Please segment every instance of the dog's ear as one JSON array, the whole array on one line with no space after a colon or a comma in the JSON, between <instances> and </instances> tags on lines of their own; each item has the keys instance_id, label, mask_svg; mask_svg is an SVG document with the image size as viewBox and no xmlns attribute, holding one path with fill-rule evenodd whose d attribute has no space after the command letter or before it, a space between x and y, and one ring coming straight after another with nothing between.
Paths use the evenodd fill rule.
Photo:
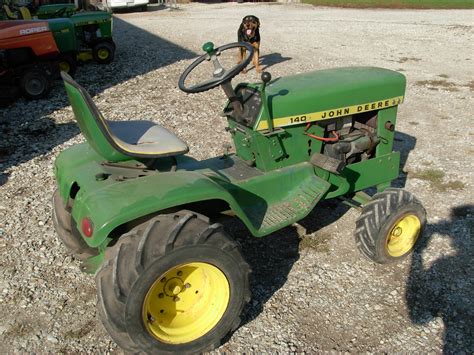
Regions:
<instances>
[{"instance_id":1,"label":"dog's ear","mask_svg":"<svg viewBox=\"0 0 474 355\"><path fill-rule=\"evenodd\" d=\"M258 17L254 16L254 17L257 22L258 29L260 26L260 21Z\"/></svg>"}]
</instances>

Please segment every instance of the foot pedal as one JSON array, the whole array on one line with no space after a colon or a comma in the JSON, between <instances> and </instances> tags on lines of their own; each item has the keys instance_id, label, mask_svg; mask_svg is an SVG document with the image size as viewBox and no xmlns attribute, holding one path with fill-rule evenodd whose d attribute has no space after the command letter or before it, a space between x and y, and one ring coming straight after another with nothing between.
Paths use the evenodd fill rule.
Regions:
<instances>
[{"instance_id":1,"label":"foot pedal","mask_svg":"<svg viewBox=\"0 0 474 355\"><path fill-rule=\"evenodd\" d=\"M314 153L311 157L309 162L313 165L336 174L340 174L340 173L344 168L346 164L342 161L328 156L323 154L318 153Z\"/></svg>"}]
</instances>

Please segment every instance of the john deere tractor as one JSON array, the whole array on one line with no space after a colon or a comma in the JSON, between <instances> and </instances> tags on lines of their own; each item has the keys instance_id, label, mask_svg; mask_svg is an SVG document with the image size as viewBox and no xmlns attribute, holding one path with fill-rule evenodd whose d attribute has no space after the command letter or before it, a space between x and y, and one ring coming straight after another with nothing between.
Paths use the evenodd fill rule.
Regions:
<instances>
[{"instance_id":1,"label":"john deere tractor","mask_svg":"<svg viewBox=\"0 0 474 355\"><path fill-rule=\"evenodd\" d=\"M399 152L392 151L398 107L405 95L405 77L399 73L379 68L359 67L315 71L271 80L269 73L262 74L262 83L241 83L234 88L230 80L248 65L253 55L253 47L245 43L234 43L215 48L209 41L203 48L205 52L184 71L179 80L179 88L188 93L198 93L220 86L229 99L223 111L237 152L201 161L189 157L187 144L163 127L150 121L108 121L101 113L85 89L67 75L63 74L66 89L76 120L87 142L67 149L60 154L54 164L58 188L54 194L53 218L58 235L76 257L83 260L82 269L95 274L98 292L98 308L103 324L117 344L126 351L150 353L197 353L218 347L227 335L239 326L242 309L251 298L249 287L249 267L236 242L213 217L217 215L236 215L255 237L263 237L300 220L309 214L321 200L343 197L345 201L361 208L361 214L356 222L354 246L375 263L397 262L410 254L421 235L427 215L419 201L409 192L389 186L399 173ZM223 52L240 48L248 50L244 62L228 68L223 67L219 59ZM207 65L211 67L208 80L191 83L190 74ZM372 197L363 191L373 186L377 191Z\"/></svg>"},{"instance_id":2,"label":"john deere tractor","mask_svg":"<svg viewBox=\"0 0 474 355\"><path fill-rule=\"evenodd\" d=\"M59 18L47 20L53 34L61 55L60 62L60 69L72 75L75 73L78 61L82 62L92 60L100 64L108 64L113 61L115 52L115 44L112 38L112 15L106 12L97 11L95 12L81 12L73 15L68 18Z\"/></svg>"},{"instance_id":3,"label":"john deere tractor","mask_svg":"<svg viewBox=\"0 0 474 355\"><path fill-rule=\"evenodd\" d=\"M0 9L3 15L3 19L21 19L25 20L38 19L47 19L65 17L69 17L78 11L75 4L63 3L65 4L53 4L43 5L36 7L31 4L30 6L18 6L14 4L4 4L2 9Z\"/></svg>"}]
</instances>

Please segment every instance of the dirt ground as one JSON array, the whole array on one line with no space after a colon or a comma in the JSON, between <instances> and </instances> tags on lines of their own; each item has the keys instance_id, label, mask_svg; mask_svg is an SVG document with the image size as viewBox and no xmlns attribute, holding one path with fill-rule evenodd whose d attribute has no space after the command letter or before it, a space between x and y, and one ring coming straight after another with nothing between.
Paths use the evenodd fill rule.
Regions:
<instances>
[{"instance_id":1,"label":"dirt ground","mask_svg":"<svg viewBox=\"0 0 474 355\"><path fill-rule=\"evenodd\" d=\"M243 323L218 351L235 353L315 352L319 351L473 353L474 296L473 243L473 181L474 155L472 119L474 79L473 10L366 10L323 8L294 4L182 4L177 11L152 5L147 13L123 13L114 16L114 35L117 46L116 61L109 66L87 65L79 67L76 78L92 95L105 117L113 119L151 119L172 130L189 144L191 156L201 159L221 154L231 137L224 131L225 123L219 114L225 102L225 95L217 89L202 94L186 95L177 88L178 77L207 41L222 44L236 41L236 32L243 15L252 14L260 17L262 42L261 63L275 77L321 69L346 66L379 66L406 74L408 84L405 103L400 107L397 125L396 148L402 152L403 171L394 184L415 194L427 209L428 223L418 250L412 257L397 265L381 266L365 260L356 249L353 234L358 211L349 209L337 201L323 203L301 222L307 234L298 234L296 228L287 228L262 239L254 239L237 220L225 226L241 243L253 271L251 282L253 299L244 311ZM50 99L31 102L20 100L0 112L0 351L4 353L25 352L120 352L103 328L96 312L96 290L93 277L79 272L79 261L71 257L57 239L52 226L50 201L55 184L52 168L55 157L64 149L83 140L73 118L62 84L58 82ZM241 74L233 80L259 81L259 77L253 68L245 75Z\"/></svg>"}]
</instances>

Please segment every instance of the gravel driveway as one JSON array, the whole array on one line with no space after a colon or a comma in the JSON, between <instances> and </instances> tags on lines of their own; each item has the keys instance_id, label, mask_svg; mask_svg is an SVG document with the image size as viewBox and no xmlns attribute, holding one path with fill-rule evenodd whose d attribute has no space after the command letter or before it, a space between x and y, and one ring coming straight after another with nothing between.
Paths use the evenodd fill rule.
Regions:
<instances>
[{"instance_id":1,"label":"gravel driveway","mask_svg":"<svg viewBox=\"0 0 474 355\"><path fill-rule=\"evenodd\" d=\"M230 135L224 132L225 121L218 115L226 99L220 89L188 96L177 89L178 77L206 40L221 44L236 41L236 31L243 16L253 14L261 19L262 63L275 77L318 69L355 65L379 66L403 72L408 80L406 102L400 107L396 145L402 152L403 172L395 183L416 194L427 208L428 220L425 236L417 253L399 265L379 266L363 258L356 249L353 234L357 212L335 201L322 204L296 228L287 228L264 239L253 239L240 222L227 222L227 228L243 245L244 251L253 269L252 284L253 299L245 310L243 324L218 351L272 353L331 351L367 352L474 352L473 187L474 155L472 119L474 82L473 11L365 10L322 8L300 5L230 3L209 5L199 4L182 5L175 11L153 7L146 13L128 13L115 16L116 61L108 66L87 65L79 68L76 79L90 91L105 116L112 119L151 119L168 127L189 143L191 155L201 159L223 153L222 145L230 141ZM52 226L50 202L55 183L52 171L53 161L60 151L83 140L74 121L60 81L49 100L30 102L20 100L0 113L0 352L119 352L102 326L96 312L94 278L79 271L79 262L71 257L57 239ZM252 69L234 80L259 80Z\"/></svg>"}]
</instances>

